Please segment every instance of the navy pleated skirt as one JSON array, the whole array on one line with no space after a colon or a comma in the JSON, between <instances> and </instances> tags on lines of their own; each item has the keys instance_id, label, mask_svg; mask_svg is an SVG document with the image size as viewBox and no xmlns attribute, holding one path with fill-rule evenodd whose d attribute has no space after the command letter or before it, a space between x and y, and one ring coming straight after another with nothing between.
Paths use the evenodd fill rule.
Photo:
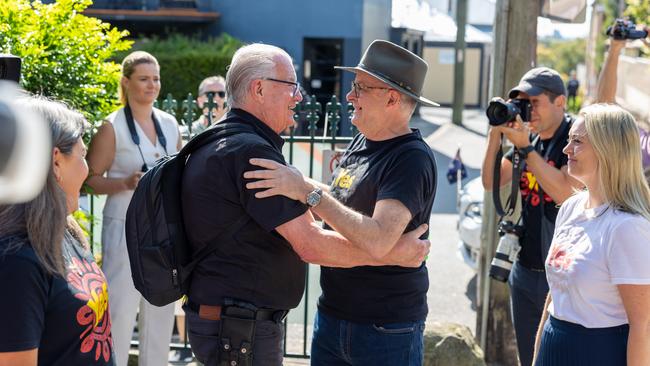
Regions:
<instances>
[{"instance_id":1,"label":"navy pleated skirt","mask_svg":"<svg viewBox=\"0 0 650 366\"><path fill-rule=\"evenodd\" d=\"M539 354L535 366L626 366L627 343L629 330L628 325L605 328L586 328L580 325L560 320L550 316L544 325Z\"/></svg>"}]
</instances>

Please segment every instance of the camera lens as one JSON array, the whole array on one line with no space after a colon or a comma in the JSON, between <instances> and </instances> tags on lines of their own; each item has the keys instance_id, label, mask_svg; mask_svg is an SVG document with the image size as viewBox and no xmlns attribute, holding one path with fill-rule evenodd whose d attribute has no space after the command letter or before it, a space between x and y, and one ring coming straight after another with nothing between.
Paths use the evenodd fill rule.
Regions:
<instances>
[{"instance_id":1,"label":"camera lens","mask_svg":"<svg viewBox=\"0 0 650 366\"><path fill-rule=\"evenodd\" d=\"M491 263L489 274L491 278L502 282L506 282L512 269L514 259L521 248L519 245L517 235L508 231L506 234L502 236L498 244L495 255Z\"/></svg>"},{"instance_id":2,"label":"camera lens","mask_svg":"<svg viewBox=\"0 0 650 366\"><path fill-rule=\"evenodd\" d=\"M494 126L498 126L503 124L507 122L514 121L517 115L520 111L518 107L513 103L500 100L494 100L490 102L486 112L490 125Z\"/></svg>"}]
</instances>

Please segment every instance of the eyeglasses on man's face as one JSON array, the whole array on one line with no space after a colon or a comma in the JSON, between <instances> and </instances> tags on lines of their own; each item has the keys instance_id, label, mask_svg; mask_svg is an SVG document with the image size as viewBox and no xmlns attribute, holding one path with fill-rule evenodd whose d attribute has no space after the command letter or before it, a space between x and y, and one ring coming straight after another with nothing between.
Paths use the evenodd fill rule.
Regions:
<instances>
[{"instance_id":1,"label":"eyeglasses on man's face","mask_svg":"<svg viewBox=\"0 0 650 366\"><path fill-rule=\"evenodd\" d=\"M265 80L266 80L284 84L291 85L293 86L292 97L296 97L300 89L300 83L296 82L289 81L283 80L267 77L263 78L260 79Z\"/></svg>"},{"instance_id":2,"label":"eyeglasses on man's face","mask_svg":"<svg viewBox=\"0 0 650 366\"><path fill-rule=\"evenodd\" d=\"M207 91L209 92L204 92L202 95L207 97L209 100L211 96L210 94L215 95L222 99L225 98L226 92L224 91Z\"/></svg>"},{"instance_id":3,"label":"eyeglasses on man's face","mask_svg":"<svg viewBox=\"0 0 650 366\"><path fill-rule=\"evenodd\" d=\"M394 88L386 87L375 87L363 85L363 84L352 81L351 86L351 88L354 92L356 98L359 98L361 92L365 91L366 90L378 89L383 90L390 90Z\"/></svg>"}]
</instances>

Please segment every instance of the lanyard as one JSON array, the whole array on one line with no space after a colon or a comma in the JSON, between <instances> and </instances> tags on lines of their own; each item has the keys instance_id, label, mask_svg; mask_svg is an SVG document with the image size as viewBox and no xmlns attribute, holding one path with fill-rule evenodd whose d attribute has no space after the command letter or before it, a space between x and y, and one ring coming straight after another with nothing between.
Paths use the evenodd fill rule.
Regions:
<instances>
[{"instance_id":1,"label":"lanyard","mask_svg":"<svg viewBox=\"0 0 650 366\"><path fill-rule=\"evenodd\" d=\"M140 139L135 126L135 123L130 106L127 103L124 108L124 111L128 128L133 142L137 147L141 156L143 163L143 171L145 171L146 163L142 151L140 147ZM154 125L155 130L158 140L163 147L167 156L168 154L166 147L166 139L163 133L159 123L155 115L152 110L152 118Z\"/></svg>"}]
</instances>

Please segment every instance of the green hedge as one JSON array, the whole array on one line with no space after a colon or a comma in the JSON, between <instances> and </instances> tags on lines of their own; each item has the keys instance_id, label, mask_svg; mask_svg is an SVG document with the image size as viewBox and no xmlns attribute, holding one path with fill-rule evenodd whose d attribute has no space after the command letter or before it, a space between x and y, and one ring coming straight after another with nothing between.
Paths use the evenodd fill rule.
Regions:
<instances>
[{"instance_id":1,"label":"green hedge","mask_svg":"<svg viewBox=\"0 0 650 366\"><path fill-rule=\"evenodd\" d=\"M177 34L173 34L164 39L157 38L137 40L129 52L121 53L116 59L119 63L128 53L138 50L142 50L150 53L157 58L160 65L161 80L162 84L160 98L164 98L169 92L177 98L184 98L189 92L196 96L199 84L206 76L217 75L225 76L226 70L235 51L244 44L240 41L226 34L216 38L211 38L205 41Z\"/></svg>"}]
</instances>

